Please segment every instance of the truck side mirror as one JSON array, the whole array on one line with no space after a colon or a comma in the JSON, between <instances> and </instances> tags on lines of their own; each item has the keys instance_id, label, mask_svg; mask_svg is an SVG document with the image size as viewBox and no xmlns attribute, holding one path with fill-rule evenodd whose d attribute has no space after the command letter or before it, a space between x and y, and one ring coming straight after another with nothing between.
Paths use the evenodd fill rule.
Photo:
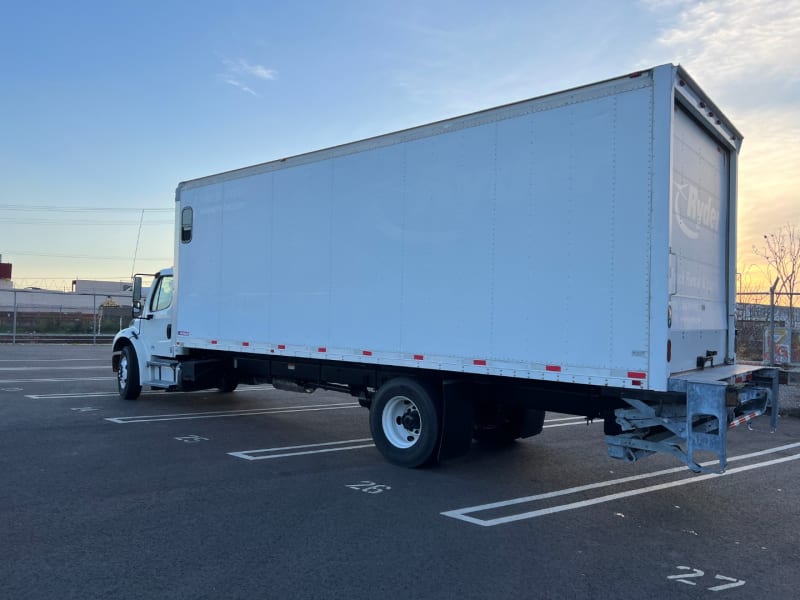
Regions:
<instances>
[{"instance_id":1,"label":"truck side mirror","mask_svg":"<svg viewBox=\"0 0 800 600\"><path fill-rule=\"evenodd\" d=\"M142 278L138 276L133 278L132 306L134 315L141 312L142 308L142 304L141 300L142 296Z\"/></svg>"}]
</instances>

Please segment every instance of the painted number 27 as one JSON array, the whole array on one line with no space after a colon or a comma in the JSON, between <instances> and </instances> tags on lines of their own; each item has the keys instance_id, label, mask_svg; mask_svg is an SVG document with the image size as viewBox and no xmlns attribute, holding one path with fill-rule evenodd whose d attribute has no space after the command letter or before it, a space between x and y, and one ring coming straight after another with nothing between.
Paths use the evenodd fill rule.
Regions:
<instances>
[{"instance_id":1,"label":"painted number 27","mask_svg":"<svg viewBox=\"0 0 800 600\"><path fill-rule=\"evenodd\" d=\"M345 485L347 488L351 489L365 493L372 494L378 494L391 489L391 487L387 485L379 484L369 481L362 481L356 484Z\"/></svg>"},{"instance_id":2,"label":"painted number 27","mask_svg":"<svg viewBox=\"0 0 800 600\"><path fill-rule=\"evenodd\" d=\"M698 584L692 579L699 579L705 576L704 571L686 566L679 566L675 568L680 571L686 571L682 573L668 576L667 579L689 585L694 586ZM710 591L716 592L738 587L745 585L745 581L717 574L714 580L725 582L714 586L706 588Z\"/></svg>"}]
</instances>

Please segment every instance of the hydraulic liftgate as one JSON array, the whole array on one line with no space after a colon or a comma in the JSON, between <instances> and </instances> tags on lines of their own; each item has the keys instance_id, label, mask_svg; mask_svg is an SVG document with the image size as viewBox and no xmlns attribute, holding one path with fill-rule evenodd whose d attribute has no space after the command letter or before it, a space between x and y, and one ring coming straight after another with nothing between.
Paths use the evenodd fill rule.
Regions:
<instances>
[{"instance_id":1,"label":"hydraulic liftgate","mask_svg":"<svg viewBox=\"0 0 800 600\"><path fill-rule=\"evenodd\" d=\"M778 406L778 370L774 368L755 368L744 365L729 365L674 376L669 379L669 392L675 392L676 401L644 401L637 399L623 398L630 407L615 410L616 423L622 430L620 434L606 436L610 456L631 462L656 452L664 452L676 456L696 472L723 472L727 464L726 448L728 431L770 411L772 432L777 428ZM704 451L716 454L719 463L717 468L703 467L695 458L696 451Z\"/></svg>"}]
</instances>

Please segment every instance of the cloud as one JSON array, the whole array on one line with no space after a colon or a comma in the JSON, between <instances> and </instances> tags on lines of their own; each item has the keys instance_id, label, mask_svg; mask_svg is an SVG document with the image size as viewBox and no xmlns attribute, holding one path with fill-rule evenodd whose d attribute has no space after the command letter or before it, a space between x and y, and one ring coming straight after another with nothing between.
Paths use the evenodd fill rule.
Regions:
<instances>
[{"instance_id":1,"label":"cloud","mask_svg":"<svg viewBox=\"0 0 800 600\"><path fill-rule=\"evenodd\" d=\"M641 0L641 4L652 10L673 9L691 5L696 0Z\"/></svg>"},{"instance_id":2,"label":"cloud","mask_svg":"<svg viewBox=\"0 0 800 600\"><path fill-rule=\"evenodd\" d=\"M275 79L277 75L277 71L259 64L253 64L243 59L233 60L226 59L222 61L225 68L225 72L221 77L222 81L240 90L256 97L260 97L260 94L253 89L254 85L261 82L270 81Z\"/></svg>"},{"instance_id":3,"label":"cloud","mask_svg":"<svg viewBox=\"0 0 800 600\"><path fill-rule=\"evenodd\" d=\"M786 223L800 224L800 171L796 168L800 161L800 81L800 3L794 1L780 2L773 0L702 0L698 2L679 0L644 0L643 5L669 24L658 36L656 45L670 54L674 62L681 62L709 93L743 133L745 138L739 162L739 266L764 262L752 253L752 247L760 245L764 234L776 231Z\"/></svg>"},{"instance_id":4,"label":"cloud","mask_svg":"<svg viewBox=\"0 0 800 600\"><path fill-rule=\"evenodd\" d=\"M224 82L237 88L243 91L256 97L260 97L260 95L252 89L241 82L235 79L229 78L223 78Z\"/></svg>"},{"instance_id":5,"label":"cloud","mask_svg":"<svg viewBox=\"0 0 800 600\"><path fill-rule=\"evenodd\" d=\"M278 72L274 70L258 64L252 64L242 59L235 61L227 60L223 61L229 71L238 75L249 76L262 80L274 80Z\"/></svg>"},{"instance_id":6,"label":"cloud","mask_svg":"<svg viewBox=\"0 0 800 600\"><path fill-rule=\"evenodd\" d=\"M773 0L708 0L688 3L684 0L646 0L643 4L655 12L678 11L676 21L659 35L658 44L669 50L707 85L723 87L761 82L782 80L781 89L800 83L800 73L796 68L800 54L800 2L777 2Z\"/></svg>"}]
</instances>

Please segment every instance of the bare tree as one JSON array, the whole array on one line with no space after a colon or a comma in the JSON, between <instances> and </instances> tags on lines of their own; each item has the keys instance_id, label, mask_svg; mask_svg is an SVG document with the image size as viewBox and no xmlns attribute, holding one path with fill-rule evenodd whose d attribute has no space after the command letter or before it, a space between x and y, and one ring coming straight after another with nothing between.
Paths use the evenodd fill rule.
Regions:
<instances>
[{"instance_id":1,"label":"bare tree","mask_svg":"<svg viewBox=\"0 0 800 600\"><path fill-rule=\"evenodd\" d=\"M737 272L737 302L751 304L762 304L768 295L768 291L765 291L762 281L763 277L760 273L761 269L755 265L749 263L741 272Z\"/></svg>"},{"instance_id":2,"label":"bare tree","mask_svg":"<svg viewBox=\"0 0 800 600\"><path fill-rule=\"evenodd\" d=\"M786 224L773 233L764 236L764 246L760 248L753 246L753 252L766 261L768 278L770 282L777 281L776 291L776 303L780 304L783 299L787 299L791 314L795 303L794 295L800 288L800 230L795 224Z\"/></svg>"},{"instance_id":3,"label":"bare tree","mask_svg":"<svg viewBox=\"0 0 800 600\"><path fill-rule=\"evenodd\" d=\"M759 306L764 303L765 296L768 296L768 292L764 292L764 287L762 281L763 277L760 273L760 269L756 266L751 264L745 267L742 271L736 273L736 317L737 321L749 321L764 318ZM737 323L737 330L739 326Z\"/></svg>"}]
</instances>

